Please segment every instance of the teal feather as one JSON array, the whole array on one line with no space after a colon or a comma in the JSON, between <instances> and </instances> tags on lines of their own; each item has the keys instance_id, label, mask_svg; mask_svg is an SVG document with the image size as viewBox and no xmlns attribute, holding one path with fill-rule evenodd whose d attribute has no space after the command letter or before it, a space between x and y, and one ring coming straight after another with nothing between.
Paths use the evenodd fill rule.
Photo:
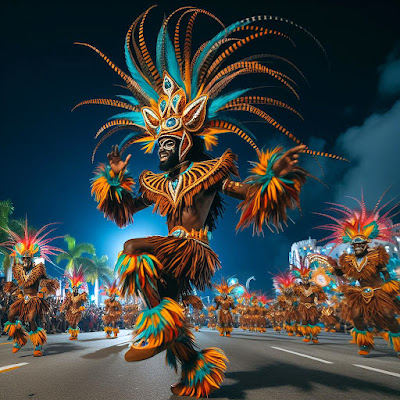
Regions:
<instances>
[{"instance_id":1,"label":"teal feather","mask_svg":"<svg viewBox=\"0 0 400 400\"><path fill-rule=\"evenodd\" d=\"M170 75L180 87L184 88L184 84L182 80L180 68L177 60L174 47L167 31L166 31L164 36L165 44L165 55L167 67L167 70Z\"/></svg>"},{"instance_id":2,"label":"teal feather","mask_svg":"<svg viewBox=\"0 0 400 400\"><path fill-rule=\"evenodd\" d=\"M165 331L167 327L171 327L171 325L168 321L163 315L163 311L169 314L171 313L165 310L165 308L171 301L167 299L163 299L160 304L153 308L145 310L143 312L139 322L135 325L135 330L139 330L141 329L150 322L151 322L149 326L140 333L136 335L135 339L138 341L142 339L147 340L152 336L155 338L161 334ZM154 323L154 317L157 316L158 323Z\"/></svg>"},{"instance_id":3,"label":"teal feather","mask_svg":"<svg viewBox=\"0 0 400 400\"><path fill-rule=\"evenodd\" d=\"M133 132L125 136L123 140L121 141L119 145L119 149L121 149L128 141L136 136L137 136L143 132L141 131L136 131L138 132Z\"/></svg>"},{"instance_id":4,"label":"teal feather","mask_svg":"<svg viewBox=\"0 0 400 400\"><path fill-rule=\"evenodd\" d=\"M135 80L137 83L146 94L154 100L157 101L159 97L157 93L141 74L134 64L131 58L127 44L125 44L125 58L128 69L133 80Z\"/></svg>"},{"instance_id":5,"label":"teal feather","mask_svg":"<svg viewBox=\"0 0 400 400\"><path fill-rule=\"evenodd\" d=\"M202 64L206 56L210 50L217 42L230 34L234 29L248 25L253 21L246 20L244 21L239 21L232 24L212 38L200 54L194 66L193 70L192 81L192 85L191 85L193 89L192 94L192 99L196 97L197 93L197 88L199 73Z\"/></svg>"},{"instance_id":6,"label":"teal feather","mask_svg":"<svg viewBox=\"0 0 400 400\"><path fill-rule=\"evenodd\" d=\"M372 222L364 227L364 229L370 227L370 226L374 226L373 230L369 236L369 239L375 239L379 234L379 227L375 220Z\"/></svg>"},{"instance_id":7,"label":"teal feather","mask_svg":"<svg viewBox=\"0 0 400 400\"><path fill-rule=\"evenodd\" d=\"M224 106L229 102L239 97L251 89L241 89L243 90L238 90L218 97L212 100L209 105L208 108L208 118L215 118L217 115L218 110Z\"/></svg>"},{"instance_id":8,"label":"teal feather","mask_svg":"<svg viewBox=\"0 0 400 400\"><path fill-rule=\"evenodd\" d=\"M165 56L163 48L164 44L164 24L163 24L158 34L156 44L156 67L161 77L162 75L163 77L163 71L165 67Z\"/></svg>"}]
</instances>

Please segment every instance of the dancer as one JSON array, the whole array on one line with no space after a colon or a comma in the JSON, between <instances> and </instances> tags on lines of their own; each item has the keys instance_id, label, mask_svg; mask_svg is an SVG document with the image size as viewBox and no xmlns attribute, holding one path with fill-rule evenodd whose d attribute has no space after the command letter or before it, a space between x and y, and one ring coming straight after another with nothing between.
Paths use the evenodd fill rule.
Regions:
<instances>
[{"instance_id":1,"label":"dancer","mask_svg":"<svg viewBox=\"0 0 400 400\"><path fill-rule=\"evenodd\" d=\"M49 256L63 251L58 248L49 245L50 242L61 237L47 237L54 229L46 231L51 224L46 225L35 233L28 228L28 223L26 219L24 229L24 234L22 238L10 229L4 229L9 236L9 240L0 245L11 251L13 277L17 282L18 286L11 282L7 282L3 290L9 294L19 292L18 299L11 304L8 315L8 321L5 325L5 332L14 339L13 353L17 352L27 343L27 339L31 339L34 349L33 356L38 357L43 355L42 347L47 341L46 331L38 326L38 322L43 320L50 307L45 297L49 295L55 295L59 285L58 280L47 278L45 266L40 260L41 259L51 262ZM30 330L29 335L24 328L23 323L29 324Z\"/></svg>"},{"instance_id":2,"label":"dancer","mask_svg":"<svg viewBox=\"0 0 400 400\"><path fill-rule=\"evenodd\" d=\"M140 305L135 303L131 304L126 304L124 307L124 313L123 317L125 328L130 328L134 326L138 315L140 310Z\"/></svg>"},{"instance_id":3,"label":"dancer","mask_svg":"<svg viewBox=\"0 0 400 400\"><path fill-rule=\"evenodd\" d=\"M217 323L217 317L215 313L215 307L212 305L211 305L207 308L208 316L208 322L207 327L212 329L216 329Z\"/></svg>"},{"instance_id":4,"label":"dancer","mask_svg":"<svg viewBox=\"0 0 400 400\"><path fill-rule=\"evenodd\" d=\"M374 344L373 334L367 329L373 325L386 331L383 336L400 358L400 326L394 315L400 314L400 303L396 297L400 295L400 285L398 281L392 279L387 269L389 256L382 245L371 246L372 239L393 242L394 230L400 226L392 224L391 217L398 205L391 206L386 212L389 202L381 206L383 195L372 211L368 210L362 195L356 210L336 203L331 210L336 211L339 215L322 214L335 222L321 227L333 233L324 239L332 241L338 245L342 243L350 244L353 252L349 254L345 251L337 261L330 257L326 257L336 275L358 282L359 286L355 286L348 282L340 286L339 290L344 293L344 300L342 306L342 318L346 321L352 321L354 326L352 331L353 341L359 348L359 354L363 356L368 355Z\"/></svg>"},{"instance_id":5,"label":"dancer","mask_svg":"<svg viewBox=\"0 0 400 400\"><path fill-rule=\"evenodd\" d=\"M298 310L298 303L297 298L294 292L295 282L295 278L291 271L277 274L273 278L274 287L280 291L279 295L277 296L276 303L277 312L274 313L275 321L274 329L279 330L277 322L279 319L279 312L283 313L283 327L289 335L287 336L292 336L296 334L298 329L298 323L300 322L300 318Z\"/></svg>"},{"instance_id":6,"label":"dancer","mask_svg":"<svg viewBox=\"0 0 400 400\"><path fill-rule=\"evenodd\" d=\"M83 272L80 266L77 270L75 266L71 274L65 274L66 277L69 281L71 291L67 295L63 303L60 308L60 312L65 312L65 320L70 324L69 330L70 336L69 340L77 340L79 332L78 324L82 318L82 314L85 309L84 305L87 301L87 294L85 291L79 294L79 289L85 285L85 280Z\"/></svg>"},{"instance_id":7,"label":"dancer","mask_svg":"<svg viewBox=\"0 0 400 400\"><path fill-rule=\"evenodd\" d=\"M292 269L294 275L302 281L294 286L294 292L297 297L298 301L297 309L301 323L298 328L304 336L303 341L307 343L311 341L316 344L319 343L318 336L321 330L321 327L317 325L320 317L320 311L316 306L327 299L322 287L311 281L312 269L305 263L309 261L307 259L300 261L300 266L296 267Z\"/></svg>"},{"instance_id":8,"label":"dancer","mask_svg":"<svg viewBox=\"0 0 400 400\"><path fill-rule=\"evenodd\" d=\"M233 329L233 319L230 310L235 309L234 298L228 295L239 285L235 284L230 286L229 287L223 278L220 284L214 284L213 286L218 293L214 300L216 304L216 310L220 309L219 310L218 315L218 329L220 333L220 336L230 337Z\"/></svg>"},{"instance_id":9,"label":"dancer","mask_svg":"<svg viewBox=\"0 0 400 400\"><path fill-rule=\"evenodd\" d=\"M192 52L192 28L198 15L205 14L222 25L216 17L204 10L191 7L182 7L164 20L157 39L155 63L151 58L143 35L143 27L150 8L133 23L126 36L125 55L130 76L123 72L102 53L91 45L81 44L94 50L124 81L131 93L120 100L106 99L87 100L79 104L99 104L113 106L124 110L100 128L96 137L102 135L93 155L104 140L123 128L132 131L108 155L110 165L100 165L93 180L92 191L104 215L121 227L133 222L133 214L152 205L155 211L166 217L169 233L167 237L156 236L130 240L126 242L116 264L116 270L120 274L122 295L140 294L149 308L139 316L135 329L137 338L124 358L128 361L140 361L167 349L167 362L176 369L179 361L182 365L181 380L170 389L177 395L207 396L222 383L226 358L222 351L214 348L197 351L194 346L194 337L185 323L183 311L178 302L183 294L191 293L192 285L201 291L211 284L211 278L221 264L209 244L210 232L215 229L217 219L224 211L220 192L243 201L239 206L242 213L237 229L253 225L255 232L261 232L263 225L280 230L287 219L287 210L299 206L299 193L309 174L298 166L299 153L317 154L304 145L269 115L251 104L273 105L297 113L293 108L277 100L262 96L243 96L250 88L225 94L220 94L236 76L251 73L261 73L277 81L297 96L290 79L284 74L263 65L261 60L245 60L223 67L223 63L236 49L257 38L268 35L275 35L289 40L287 35L266 28L264 23L269 17L257 17L244 19L225 28L196 52ZM233 111L246 111L259 116L293 140L298 146L286 152L280 147L270 151L261 151L245 128L226 115ZM259 159L252 170L253 175L244 182L238 182L233 179L238 173L235 162L237 157L228 149L220 158L212 158L205 153L217 145L219 134L232 133L242 138L255 149ZM130 155L123 160L121 154L134 143L144 144L145 153L151 153L157 143L161 174L145 171L139 176L139 196L133 194L134 180L128 176L127 167ZM167 28L172 17L181 15L176 24L174 45L170 39ZM228 38L231 34L245 36L234 44ZM179 32L185 32L184 46L181 46ZM188 25L182 27L184 15L189 18Z\"/></svg>"},{"instance_id":10,"label":"dancer","mask_svg":"<svg viewBox=\"0 0 400 400\"><path fill-rule=\"evenodd\" d=\"M104 301L104 305L105 303L104 316L103 314L104 329L107 338L111 338L112 333L114 334L114 338L117 338L119 331L117 324L120 321L122 313L122 306L120 302L116 299L120 294L117 284L116 280L110 285L105 284L105 294L110 297Z\"/></svg>"}]
</instances>

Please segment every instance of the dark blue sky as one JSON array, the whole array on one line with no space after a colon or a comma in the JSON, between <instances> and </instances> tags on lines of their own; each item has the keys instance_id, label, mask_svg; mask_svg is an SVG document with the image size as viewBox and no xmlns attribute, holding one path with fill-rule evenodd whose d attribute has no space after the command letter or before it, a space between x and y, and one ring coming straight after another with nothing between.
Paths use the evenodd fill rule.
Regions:
<instances>
[{"instance_id":1,"label":"dark blue sky","mask_svg":"<svg viewBox=\"0 0 400 400\"><path fill-rule=\"evenodd\" d=\"M70 234L79 240L94 243L99 255L107 254L113 263L124 241L132 237L167 233L163 220L147 210L137 215L133 226L120 230L101 216L90 196L89 181L92 175L91 154L94 144L93 135L114 111L104 107L88 107L69 112L80 100L124 94L124 90L112 85L123 84L98 56L88 49L72 45L74 41L83 41L98 47L124 70L123 50L124 38L132 20L153 3L148 1L36 2L3 0L0 6L0 32L3 39L1 73L2 98L1 117L2 122L0 154L3 170L0 182L0 200L10 198L15 204L15 218L27 214L31 224L37 227L53 220L64 223L59 230L61 234ZM325 47L331 65L329 70L322 54L313 41L299 31L282 24L275 27L290 34L297 44L295 50L278 40L262 39L249 49L250 54L275 52L292 60L307 75L310 85L300 84L300 104L278 91L274 94L294 105L305 117L304 123L286 113L270 112L297 136L316 149L340 153L351 159L351 164L322 160L326 174L323 178L329 189L315 182L306 184L302 198L303 216L293 213L296 225L289 225L284 234L272 235L266 230L265 237L252 237L251 229L235 234L234 228L238 219L235 210L236 201L227 200L227 211L214 234L212 245L221 258L224 276L236 275L242 281L255 274L254 290L271 286L268 272L286 268L290 244L311 235L320 238L322 233L310 230L321 221L310 212L322 210L324 201L337 200L338 195L360 193L360 184L353 193L347 193L353 181L368 185L369 193L376 193L375 201L382 189L377 182L369 182L368 171L351 180L362 160L356 150L364 143L362 132L349 143L349 136L344 135L351 127L362 126L372 114L384 115L392 106L399 93L383 96L379 92L382 67L399 44L400 28L398 21L400 7L397 1L366 2L352 1L301 1L235 2L217 1L160 1L145 29L148 37L154 37L158 31L163 13L169 13L180 5L198 5L212 12L227 24L248 16L263 14L277 15L291 19L311 31ZM239 154L241 176L246 178L247 160L254 160L254 154L238 139L226 136L213 154L218 157L228 146ZM262 124L251 124L251 129L258 136L260 145L291 144L271 128ZM132 149L131 169L135 177L144 169L157 169L156 155L144 157L137 147ZM205 40L219 28L200 18L195 35ZM97 162L105 161L105 155L113 142L106 142L98 153ZM386 160L384 149L377 160L385 164L399 165L395 159ZM304 163L321 178L319 170L310 159L304 158ZM242 114L242 121L255 119ZM353 144L358 158L353 160Z\"/></svg>"}]
</instances>

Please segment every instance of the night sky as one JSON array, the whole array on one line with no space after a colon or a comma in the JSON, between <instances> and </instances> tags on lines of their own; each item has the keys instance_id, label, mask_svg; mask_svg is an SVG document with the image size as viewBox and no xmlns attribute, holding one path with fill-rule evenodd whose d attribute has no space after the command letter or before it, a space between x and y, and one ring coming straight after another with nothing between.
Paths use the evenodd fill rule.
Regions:
<instances>
[{"instance_id":1,"label":"night sky","mask_svg":"<svg viewBox=\"0 0 400 400\"><path fill-rule=\"evenodd\" d=\"M257 277L251 289L270 288L271 272L286 268L291 243L311 236L320 239L323 233L311 229L323 221L311 213L323 209L326 201L345 201L344 196L359 196L362 186L369 204L374 203L386 187L392 185L389 197L400 195L398 152L400 148L400 29L400 3L396 1L256 1L222 1L160 1L145 25L145 34L151 44L158 32L163 15L182 5L197 5L215 14L227 25L242 18L263 14L276 15L291 19L314 34L325 48L329 63L313 40L300 31L284 24L275 24L275 28L289 34L296 43L296 49L280 39L260 39L241 54L274 53L292 60L306 75L309 85L301 81L296 73L291 74L299 83L300 103L280 89L269 92L294 106L303 114L304 122L288 113L269 110L274 117L312 148L342 155L350 159L350 163L321 159L324 175L310 156L303 156L302 164L327 184L311 181L305 186L302 195L302 217L297 211L291 214L295 222L279 235L272 235L265 229L265 237L253 237L251 229L235 234L235 226L238 220L235 210L236 201L228 199L225 216L214 233L212 246L221 258L224 277L235 275L243 282L251 275ZM127 92L115 85L124 83L91 49L72 45L76 41L90 43L100 49L125 71L123 48L126 31L133 20L153 3L148 1L42 2L2 0L0 7L0 29L2 41L1 86L1 136L0 155L3 171L0 182L0 200L11 199L15 207L15 218L28 216L30 224L37 227L52 221L63 222L58 231L95 245L98 255L108 254L111 266L126 239L168 232L163 219L147 210L136 215L134 225L122 230L103 218L90 195L89 180L92 176L91 153L95 143L93 137L98 128L114 113L113 109L101 106L89 106L70 112L73 106L84 99L110 97ZM237 137L225 135L212 155L219 156L228 146L239 155L239 165L242 178L246 178L249 160L255 160L255 154ZM271 127L257 122L248 125L258 138L259 145L292 144ZM146 156L136 147L131 147L130 169L136 178L143 169L157 170L157 155ZM195 36L205 41L218 32L218 25L203 17L195 27ZM110 140L100 148L95 163L106 161L105 155L114 141ZM254 81L238 78L237 85L256 82L260 85L272 84L258 76ZM243 122L257 119L243 113L238 116Z\"/></svg>"}]
</instances>

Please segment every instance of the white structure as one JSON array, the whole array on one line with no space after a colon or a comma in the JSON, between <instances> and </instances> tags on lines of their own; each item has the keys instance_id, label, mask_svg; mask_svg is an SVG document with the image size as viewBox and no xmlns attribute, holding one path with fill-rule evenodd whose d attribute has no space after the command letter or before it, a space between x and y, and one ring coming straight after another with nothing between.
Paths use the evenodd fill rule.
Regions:
<instances>
[{"instance_id":1,"label":"white structure","mask_svg":"<svg viewBox=\"0 0 400 400\"><path fill-rule=\"evenodd\" d=\"M317 246L317 239L312 239L309 237L308 239L293 243L289 255L289 262L291 269L293 264L294 266L299 265L301 259L305 257L307 254L312 253L327 255L337 260L341 254L345 251L349 253L352 251L350 244L341 244L334 248L334 243L329 243L324 246ZM396 236L396 243L386 242L378 240L372 240L371 245L372 246L382 245L389 254L392 263L397 261L395 260L400 260L400 237ZM400 278L400 261L398 261L399 267L395 271L396 275Z\"/></svg>"}]
</instances>

